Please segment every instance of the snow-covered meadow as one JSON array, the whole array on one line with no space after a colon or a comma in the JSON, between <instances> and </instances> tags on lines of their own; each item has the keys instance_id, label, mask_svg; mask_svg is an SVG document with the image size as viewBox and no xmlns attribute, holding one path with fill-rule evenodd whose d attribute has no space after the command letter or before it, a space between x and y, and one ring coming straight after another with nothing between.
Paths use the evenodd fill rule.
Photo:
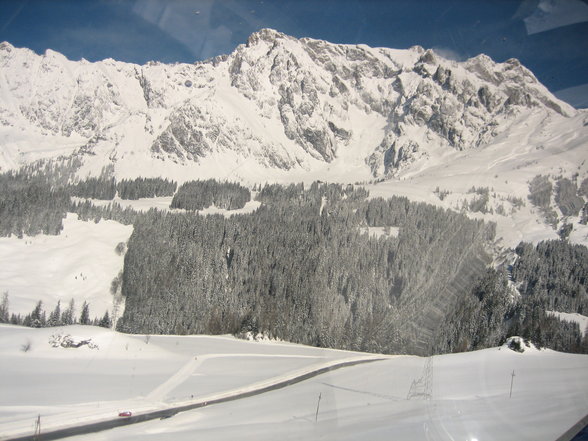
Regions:
<instances>
[{"instance_id":1,"label":"snow-covered meadow","mask_svg":"<svg viewBox=\"0 0 588 441\"><path fill-rule=\"evenodd\" d=\"M123 268L124 252L117 253L116 248L119 243L126 243L132 232L132 226L126 226L114 221L104 220L97 223L80 221L76 214L69 213L63 221L63 229L58 236L38 235L21 239L14 237L0 237L0 294L7 292L9 297L9 312L24 315L31 312L39 300L43 302L43 309L49 314L60 300L62 310L66 309L70 300L74 299L78 314L84 301L89 302L91 318L102 316L107 310L112 313L114 298L110 291L112 281Z\"/></svg>"},{"instance_id":2,"label":"snow-covered meadow","mask_svg":"<svg viewBox=\"0 0 588 441\"><path fill-rule=\"evenodd\" d=\"M588 356L528 348L521 354L503 346L469 353L445 355L426 358L411 356L383 356L381 360L325 373L296 384L255 396L180 413L171 418L151 421L72 438L88 440L190 440L194 439L225 440L239 438L263 440L288 439L389 439L424 440L437 439L554 440L588 413ZM228 395L285 379L334 363L373 355L315 348L279 342L250 342L224 336L159 336L127 335L100 328L85 326L34 329L3 325L0 329L0 439L33 433L38 415L45 431L58 427L116 418L120 411L129 410L135 414ZM57 333L69 334L76 340L91 339L98 349L52 347L48 341Z\"/></svg>"},{"instance_id":3,"label":"snow-covered meadow","mask_svg":"<svg viewBox=\"0 0 588 441\"><path fill-rule=\"evenodd\" d=\"M0 391L0 439L9 438L19 433L27 433L32 421L41 415L45 430L71 424L78 424L116 417L120 411L129 409L135 413L167 408L173 404L191 402L232 390L239 390L293 372L303 372L351 358L373 358L373 355L314 348L278 342L252 342L224 336L164 336L128 335L93 326L73 326L35 329L9 325L0 325ZM83 345L78 348L66 348L52 344L59 335L68 335L76 342L91 340L92 345Z\"/></svg>"}]
</instances>

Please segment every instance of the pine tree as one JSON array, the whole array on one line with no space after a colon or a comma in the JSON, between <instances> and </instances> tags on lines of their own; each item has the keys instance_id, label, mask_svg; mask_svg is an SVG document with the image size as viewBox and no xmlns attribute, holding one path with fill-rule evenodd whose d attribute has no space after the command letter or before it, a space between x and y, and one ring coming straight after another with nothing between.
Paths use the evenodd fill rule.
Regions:
<instances>
[{"instance_id":1,"label":"pine tree","mask_svg":"<svg viewBox=\"0 0 588 441\"><path fill-rule=\"evenodd\" d=\"M47 325L50 326L60 326L61 324L61 317L60 300L58 300L58 302L54 310L50 313L49 318Z\"/></svg>"},{"instance_id":2,"label":"pine tree","mask_svg":"<svg viewBox=\"0 0 588 441\"><path fill-rule=\"evenodd\" d=\"M10 319L10 324L17 325L21 325L23 324L23 320L21 316L14 313L12 313Z\"/></svg>"},{"instance_id":3,"label":"pine tree","mask_svg":"<svg viewBox=\"0 0 588 441\"><path fill-rule=\"evenodd\" d=\"M7 291L3 293L2 301L0 305L0 323L8 323L9 321L9 308L8 293Z\"/></svg>"},{"instance_id":4,"label":"pine tree","mask_svg":"<svg viewBox=\"0 0 588 441\"><path fill-rule=\"evenodd\" d=\"M45 314L43 310L42 309L42 301L38 301L37 305L35 307L30 316L30 326L35 328L39 328L45 326Z\"/></svg>"},{"instance_id":5,"label":"pine tree","mask_svg":"<svg viewBox=\"0 0 588 441\"><path fill-rule=\"evenodd\" d=\"M108 312L107 310L101 320L98 322L98 326L106 328L110 328L112 325L112 323Z\"/></svg>"},{"instance_id":6,"label":"pine tree","mask_svg":"<svg viewBox=\"0 0 588 441\"><path fill-rule=\"evenodd\" d=\"M89 310L89 305L85 300L84 303L82 307L82 311L81 311L79 323L83 325L89 325L90 323Z\"/></svg>"},{"instance_id":7,"label":"pine tree","mask_svg":"<svg viewBox=\"0 0 588 441\"><path fill-rule=\"evenodd\" d=\"M61 321L63 325L71 325L75 323L75 304L74 299L71 299L67 310L63 311L61 318Z\"/></svg>"}]
</instances>

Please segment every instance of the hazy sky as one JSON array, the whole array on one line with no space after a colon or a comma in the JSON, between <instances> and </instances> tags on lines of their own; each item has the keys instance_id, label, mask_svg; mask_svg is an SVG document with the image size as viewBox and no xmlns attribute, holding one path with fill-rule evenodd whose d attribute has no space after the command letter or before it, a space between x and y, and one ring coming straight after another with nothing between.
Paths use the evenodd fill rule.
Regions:
<instances>
[{"instance_id":1,"label":"hazy sky","mask_svg":"<svg viewBox=\"0 0 588 441\"><path fill-rule=\"evenodd\" d=\"M521 59L551 91L559 91L574 104L588 107L588 0L247 0L0 0L0 41L8 41L18 47L28 47L39 53L51 48L74 60L82 58L92 61L108 58L142 64L150 60L169 62L191 62L230 52L253 32L261 28L270 27L293 36L318 38L338 43L362 43L372 46L407 48L416 44L439 51L444 56L461 60L484 52L499 62L513 57Z\"/></svg>"}]
</instances>

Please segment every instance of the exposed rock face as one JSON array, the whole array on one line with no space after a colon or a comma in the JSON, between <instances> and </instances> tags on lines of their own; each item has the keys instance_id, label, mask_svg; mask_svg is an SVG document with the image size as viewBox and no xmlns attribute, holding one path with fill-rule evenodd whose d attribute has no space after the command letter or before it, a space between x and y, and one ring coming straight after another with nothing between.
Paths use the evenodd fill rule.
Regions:
<instances>
[{"instance_id":1,"label":"exposed rock face","mask_svg":"<svg viewBox=\"0 0 588 441\"><path fill-rule=\"evenodd\" d=\"M342 150L357 152L374 176L391 175L419 158L427 157L430 142L448 149L468 149L482 146L507 127L519 115L539 109L565 116L573 115L574 109L555 99L517 59L497 64L483 54L461 63L444 59L430 50L414 47L408 50L376 49L365 46L339 45L311 39L297 39L266 28L254 34L231 54L191 65L151 63L141 66L107 60L95 63L70 61L51 50L40 56L27 49L17 49L6 43L0 44L0 68L3 74L0 83L0 130L5 130L8 143L15 139L15 129L36 134L36 139L75 138L87 154L94 138L116 150L119 145L130 145L157 158L187 165L213 155L234 154L253 159L265 167L289 169L318 161L328 163L338 159ZM132 123L142 128L140 134Z\"/></svg>"}]
</instances>

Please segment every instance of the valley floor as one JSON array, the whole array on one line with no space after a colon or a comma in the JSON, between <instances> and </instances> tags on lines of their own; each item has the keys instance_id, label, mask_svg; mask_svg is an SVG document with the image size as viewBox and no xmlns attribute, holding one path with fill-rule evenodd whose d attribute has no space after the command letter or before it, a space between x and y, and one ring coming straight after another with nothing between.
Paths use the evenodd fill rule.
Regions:
<instances>
[{"instance_id":1,"label":"valley floor","mask_svg":"<svg viewBox=\"0 0 588 441\"><path fill-rule=\"evenodd\" d=\"M288 387L251 397L180 413L168 419L152 421L73 438L88 440L189 440L196 439L219 440L242 438L261 440L290 439L332 439L481 440L485 439L554 440L588 413L588 356L532 349L520 354L503 347L467 353L430 357L388 356L383 360L329 372ZM0 439L33 434L37 417L41 415L41 427L45 430L117 417L119 412L127 410L137 414L228 394L342 361L367 357L371 355L273 342L249 342L227 337L197 336L152 336L126 335L100 328L81 326L35 329L1 325L0 330ZM49 343L51 335L69 334L77 340L91 339L99 348L53 348Z\"/></svg>"}]
</instances>

